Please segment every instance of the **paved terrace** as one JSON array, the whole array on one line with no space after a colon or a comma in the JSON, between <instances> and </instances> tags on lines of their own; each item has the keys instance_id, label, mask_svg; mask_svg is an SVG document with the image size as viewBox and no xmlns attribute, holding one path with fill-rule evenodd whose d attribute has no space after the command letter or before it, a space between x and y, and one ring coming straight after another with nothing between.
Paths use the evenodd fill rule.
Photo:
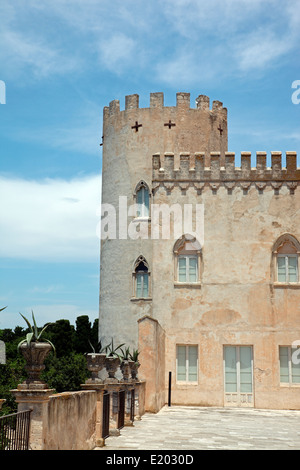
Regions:
<instances>
[{"instance_id":1,"label":"paved terrace","mask_svg":"<svg viewBox=\"0 0 300 470\"><path fill-rule=\"evenodd\" d=\"M156 414L145 414L140 421L135 421L133 427L122 428L120 436L110 436L106 441L106 446L98 450L106 451L117 450L212 450L216 449L241 450L300 450L300 411L262 410L256 409L226 408L166 406Z\"/></svg>"}]
</instances>

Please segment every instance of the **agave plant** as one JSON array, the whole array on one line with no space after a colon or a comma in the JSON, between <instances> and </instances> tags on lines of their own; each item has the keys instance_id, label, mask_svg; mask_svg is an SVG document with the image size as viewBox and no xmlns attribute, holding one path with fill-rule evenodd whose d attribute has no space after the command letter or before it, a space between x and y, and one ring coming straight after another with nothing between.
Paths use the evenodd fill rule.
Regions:
<instances>
[{"instance_id":1,"label":"agave plant","mask_svg":"<svg viewBox=\"0 0 300 470\"><path fill-rule=\"evenodd\" d=\"M3 307L5 308L0 308L0 312L4 310L4 309L8 307Z\"/></svg>"},{"instance_id":2,"label":"agave plant","mask_svg":"<svg viewBox=\"0 0 300 470\"><path fill-rule=\"evenodd\" d=\"M48 323L43 327L41 331L38 330L36 322L33 311L32 310L32 315L33 325L31 325L31 324L25 316L20 313L20 314L27 324L30 330L30 332L26 335L26 339L22 340L18 345L18 350L22 344L27 343L28 346L30 346L31 342L38 342L41 340L42 336L46 329L50 324L51 323ZM47 339L43 339L43 340L51 345L55 352L55 348L51 341Z\"/></svg>"},{"instance_id":3,"label":"agave plant","mask_svg":"<svg viewBox=\"0 0 300 470\"><path fill-rule=\"evenodd\" d=\"M92 344L90 340L88 340L89 344L91 347L94 354L97 353L101 353L99 354L106 352L106 348L108 347L102 347L102 342L100 341L95 345Z\"/></svg>"},{"instance_id":4,"label":"agave plant","mask_svg":"<svg viewBox=\"0 0 300 470\"><path fill-rule=\"evenodd\" d=\"M127 361L131 359L130 348L128 347L124 349L121 348L121 352L122 352L121 358L123 361Z\"/></svg>"},{"instance_id":5,"label":"agave plant","mask_svg":"<svg viewBox=\"0 0 300 470\"><path fill-rule=\"evenodd\" d=\"M123 347L125 343L123 343L119 345L116 347L114 347L113 338L112 339L111 343L104 348L104 349L106 353L106 357L118 357L119 359L120 355L116 352Z\"/></svg>"},{"instance_id":6,"label":"agave plant","mask_svg":"<svg viewBox=\"0 0 300 470\"><path fill-rule=\"evenodd\" d=\"M133 350L133 351L130 355L130 359L136 363L138 363L138 357L140 353L138 350Z\"/></svg>"}]
</instances>

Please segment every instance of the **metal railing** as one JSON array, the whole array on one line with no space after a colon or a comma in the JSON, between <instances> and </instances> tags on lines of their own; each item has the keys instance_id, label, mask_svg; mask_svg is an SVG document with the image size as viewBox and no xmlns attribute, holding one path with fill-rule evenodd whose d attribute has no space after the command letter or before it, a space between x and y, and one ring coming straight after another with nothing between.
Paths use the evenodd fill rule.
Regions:
<instances>
[{"instance_id":1,"label":"metal railing","mask_svg":"<svg viewBox=\"0 0 300 470\"><path fill-rule=\"evenodd\" d=\"M109 392L105 391L103 395L103 409L102 428L102 438L105 439L109 437L109 430L110 410L110 396Z\"/></svg>"},{"instance_id":2,"label":"metal railing","mask_svg":"<svg viewBox=\"0 0 300 470\"><path fill-rule=\"evenodd\" d=\"M125 390L120 390L118 393L118 416L117 429L120 429L124 427L125 419Z\"/></svg>"},{"instance_id":3,"label":"metal railing","mask_svg":"<svg viewBox=\"0 0 300 470\"><path fill-rule=\"evenodd\" d=\"M125 425L125 416L130 417L130 421L133 422L135 414L135 388L128 390L121 390L109 392L105 389L103 396L102 426L102 438L105 439L110 436L110 419L113 415L113 420L116 424L116 429L121 430Z\"/></svg>"},{"instance_id":4,"label":"metal railing","mask_svg":"<svg viewBox=\"0 0 300 470\"><path fill-rule=\"evenodd\" d=\"M130 412L130 419L133 423L134 419L135 413L135 389L133 388L130 393L131 395Z\"/></svg>"},{"instance_id":5,"label":"metal railing","mask_svg":"<svg viewBox=\"0 0 300 470\"><path fill-rule=\"evenodd\" d=\"M5 415L0 418L0 450L29 450L29 443L30 421L31 410Z\"/></svg>"}]
</instances>

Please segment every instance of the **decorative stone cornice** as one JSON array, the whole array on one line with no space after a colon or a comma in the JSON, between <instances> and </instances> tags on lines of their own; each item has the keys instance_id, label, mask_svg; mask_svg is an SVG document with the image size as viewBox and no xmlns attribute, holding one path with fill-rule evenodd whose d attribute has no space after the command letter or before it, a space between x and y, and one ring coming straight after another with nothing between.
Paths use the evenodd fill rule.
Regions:
<instances>
[{"instance_id":1,"label":"decorative stone cornice","mask_svg":"<svg viewBox=\"0 0 300 470\"><path fill-rule=\"evenodd\" d=\"M246 193L252 185L260 192L264 191L267 187L271 187L277 194L284 185L289 189L292 195L300 183L300 168L297 167L297 156L296 152L286 152L286 167L282 166L282 152L271 152L271 167L266 166L267 155L266 152L256 152L256 167L251 167L251 152L241 152L241 163L239 167L235 167L235 154L231 152L225 152L225 166L220 166L221 161L219 152L212 152L208 157L202 152L198 152L194 154L189 154L185 152L178 155L169 152L162 155L158 153L153 156L153 182L152 186L154 190L160 186L165 188L169 192L173 190L176 186L185 192L189 187L193 187L200 195L205 186L209 187L212 191L216 192L223 185L230 194L234 188L239 187ZM179 161L178 168L175 168L175 161ZM208 166L204 163L210 162Z\"/></svg>"}]
</instances>

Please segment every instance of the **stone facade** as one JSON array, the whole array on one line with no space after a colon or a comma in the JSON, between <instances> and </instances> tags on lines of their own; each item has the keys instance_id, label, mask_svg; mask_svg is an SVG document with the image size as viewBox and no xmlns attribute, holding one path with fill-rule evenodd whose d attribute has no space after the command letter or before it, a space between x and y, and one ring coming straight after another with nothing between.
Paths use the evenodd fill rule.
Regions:
<instances>
[{"instance_id":1,"label":"stone facade","mask_svg":"<svg viewBox=\"0 0 300 470\"><path fill-rule=\"evenodd\" d=\"M104 111L103 140L103 183L102 204L109 204L115 208L117 217L114 237L111 231L101 244L100 337L105 343L111 340L141 348L141 365L139 376L152 383L145 401L158 409L167 398L169 372L172 372L172 403L212 406L254 406L260 408L300 408L300 384L297 356L291 346L300 339L299 225L300 205L300 173L295 152L287 152L283 161L281 152L272 152L269 163L266 152L257 152L255 164L251 163L251 153L241 153L241 164L237 168L234 153L227 151L227 111L219 101L214 101L210 110L209 98L201 95L197 98L195 108L190 107L189 93L178 93L176 107L164 107L162 93L155 93L150 95L150 108L139 109L137 95L126 97L125 110L120 111L119 101L115 100ZM150 216L153 205L203 207L203 237L198 245L183 226L181 235L172 236L175 220L170 218L171 237L153 237L153 220ZM142 187L149 192L149 218L131 211L126 219L121 216L126 208L139 201L138 191ZM148 236L127 236L146 226ZM140 285L145 285L145 272L147 276L146 294L141 294ZM191 252L186 246L192 238ZM160 370L160 377L154 371Z\"/></svg>"}]
</instances>

